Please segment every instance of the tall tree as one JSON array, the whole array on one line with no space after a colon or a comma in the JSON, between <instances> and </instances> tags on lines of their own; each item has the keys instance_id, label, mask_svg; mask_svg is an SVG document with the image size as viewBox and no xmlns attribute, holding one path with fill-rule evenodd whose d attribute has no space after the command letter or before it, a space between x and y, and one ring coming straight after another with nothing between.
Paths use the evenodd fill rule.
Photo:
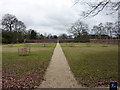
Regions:
<instances>
[{"instance_id":1,"label":"tall tree","mask_svg":"<svg viewBox=\"0 0 120 90\"><path fill-rule=\"evenodd\" d=\"M85 35L85 36L89 34L85 34L88 33L88 29L89 31L87 24L84 23L78 20L78 21L73 24L68 31L69 32L73 34L75 38L76 36L76 39L81 40L83 40L82 36Z\"/></svg>"},{"instance_id":2,"label":"tall tree","mask_svg":"<svg viewBox=\"0 0 120 90\"><path fill-rule=\"evenodd\" d=\"M35 30L31 29L27 32L29 32L29 39L37 39L37 32Z\"/></svg>"},{"instance_id":3,"label":"tall tree","mask_svg":"<svg viewBox=\"0 0 120 90\"><path fill-rule=\"evenodd\" d=\"M3 36L2 34L3 40L3 42L6 41L10 43L16 42L20 41L21 43L23 41L26 30L26 28L25 24L21 21L20 21L13 15L9 14L5 14L3 17L1 22L2 30Z\"/></svg>"},{"instance_id":4,"label":"tall tree","mask_svg":"<svg viewBox=\"0 0 120 90\"><path fill-rule=\"evenodd\" d=\"M112 38L113 28L113 23L111 22L106 22L105 26L106 32L107 30L107 35L111 36L109 37Z\"/></svg>"},{"instance_id":5,"label":"tall tree","mask_svg":"<svg viewBox=\"0 0 120 90\"><path fill-rule=\"evenodd\" d=\"M2 19L1 26L2 24L2 29L12 32L14 29L15 31L15 23L19 20L13 15L9 14L5 14Z\"/></svg>"},{"instance_id":6,"label":"tall tree","mask_svg":"<svg viewBox=\"0 0 120 90\"><path fill-rule=\"evenodd\" d=\"M92 31L93 31L95 35L95 39L98 39L98 26L96 25L94 25L92 29Z\"/></svg>"},{"instance_id":7,"label":"tall tree","mask_svg":"<svg viewBox=\"0 0 120 90\"><path fill-rule=\"evenodd\" d=\"M14 34L15 32L16 34L17 43L19 40L25 39L24 38L24 36L26 32L26 28L25 24L21 21L16 21L15 26Z\"/></svg>"},{"instance_id":8,"label":"tall tree","mask_svg":"<svg viewBox=\"0 0 120 90\"><path fill-rule=\"evenodd\" d=\"M119 39L120 39L120 21L116 21L118 22L115 22L113 30L114 35Z\"/></svg>"},{"instance_id":9,"label":"tall tree","mask_svg":"<svg viewBox=\"0 0 120 90\"><path fill-rule=\"evenodd\" d=\"M105 34L106 36L106 32L104 27L102 23L99 23L98 26L98 35L99 39L103 39L104 37Z\"/></svg>"}]
</instances>

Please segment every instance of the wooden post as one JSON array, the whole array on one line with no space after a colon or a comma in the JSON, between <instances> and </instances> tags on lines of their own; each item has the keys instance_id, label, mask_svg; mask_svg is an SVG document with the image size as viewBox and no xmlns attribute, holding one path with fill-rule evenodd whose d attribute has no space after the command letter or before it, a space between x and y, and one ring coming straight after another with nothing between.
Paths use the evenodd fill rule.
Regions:
<instances>
[{"instance_id":1,"label":"wooden post","mask_svg":"<svg viewBox=\"0 0 120 90\"><path fill-rule=\"evenodd\" d=\"M18 56L19 54L19 47L18 49Z\"/></svg>"}]
</instances>

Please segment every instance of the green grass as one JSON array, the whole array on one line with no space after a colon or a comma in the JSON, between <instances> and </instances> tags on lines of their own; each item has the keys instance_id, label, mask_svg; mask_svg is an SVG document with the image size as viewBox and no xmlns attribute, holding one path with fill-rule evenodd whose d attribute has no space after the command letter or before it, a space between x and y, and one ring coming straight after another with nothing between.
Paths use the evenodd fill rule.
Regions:
<instances>
[{"instance_id":1,"label":"green grass","mask_svg":"<svg viewBox=\"0 0 120 90\"><path fill-rule=\"evenodd\" d=\"M43 44L44 43L41 43L37 44L39 43L33 44L32 43L28 45L30 46L28 47L31 47L31 51L29 55L27 56L19 56L18 54L18 50L17 52L18 47L22 47L25 45L21 44L5 45L1 46L3 47L2 56L2 65L3 69L2 67L3 76L5 77L10 76L21 77L25 75L28 75L32 73L37 71L41 72L41 75L42 77L51 59L51 55L52 56L55 45L55 43L47 44L48 45L44 47Z\"/></svg>"},{"instance_id":2,"label":"green grass","mask_svg":"<svg viewBox=\"0 0 120 90\"><path fill-rule=\"evenodd\" d=\"M23 44L19 43L21 44L7 44L2 46L5 47L12 47L10 48L15 47L25 47L23 46L27 45L31 47L35 48L39 47L37 48L47 47L51 47L55 44L53 43L25 43L27 44L21 43Z\"/></svg>"},{"instance_id":3,"label":"green grass","mask_svg":"<svg viewBox=\"0 0 120 90\"><path fill-rule=\"evenodd\" d=\"M87 45L84 43L72 43L74 44L66 43L62 43L61 45L72 71L74 74L78 82L83 85L89 87L104 86L108 86L110 81L117 81L118 77L118 73L117 71L118 67L117 63L118 59L118 47L115 45L108 45L108 47L103 47L103 45L99 44L93 44L92 42L91 46Z\"/></svg>"}]
</instances>

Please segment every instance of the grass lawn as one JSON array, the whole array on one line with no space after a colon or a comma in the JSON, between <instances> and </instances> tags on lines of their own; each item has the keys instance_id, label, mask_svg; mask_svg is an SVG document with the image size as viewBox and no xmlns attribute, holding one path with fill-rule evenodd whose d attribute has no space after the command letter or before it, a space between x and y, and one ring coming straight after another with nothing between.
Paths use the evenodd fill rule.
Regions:
<instances>
[{"instance_id":1,"label":"grass lawn","mask_svg":"<svg viewBox=\"0 0 120 90\"><path fill-rule=\"evenodd\" d=\"M71 43L73 44L67 43L61 43L61 45L67 59L72 71L73 72L75 76L77 81L82 85L88 87L95 87L104 86L108 86L110 81L117 81L118 79L118 64L117 66L118 60L118 49L117 45L109 45L108 47L104 47L100 44L93 44L92 42L91 47L90 47L84 43Z\"/></svg>"},{"instance_id":2,"label":"grass lawn","mask_svg":"<svg viewBox=\"0 0 120 90\"><path fill-rule=\"evenodd\" d=\"M9 87L13 87L11 85L15 86L15 87L19 86L23 87L32 88L35 86L40 84L40 82L43 78L44 73L48 65L50 60L53 53L54 47L55 47L55 43L51 43L47 44L46 42L45 46L43 43L31 43L29 44L28 44L31 49L31 51L29 55L27 56L20 56L18 55L18 51L17 51L19 47L23 47L23 44L4 45L1 47L3 48L2 53L2 64L3 80L3 87L5 88ZM13 79L10 79L11 78Z\"/></svg>"}]
</instances>

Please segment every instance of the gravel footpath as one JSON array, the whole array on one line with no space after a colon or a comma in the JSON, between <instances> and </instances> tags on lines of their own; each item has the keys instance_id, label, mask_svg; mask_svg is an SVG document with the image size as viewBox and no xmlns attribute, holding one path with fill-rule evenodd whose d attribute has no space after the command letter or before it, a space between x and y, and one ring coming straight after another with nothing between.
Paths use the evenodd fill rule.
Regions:
<instances>
[{"instance_id":1,"label":"gravel footpath","mask_svg":"<svg viewBox=\"0 0 120 90\"><path fill-rule=\"evenodd\" d=\"M83 86L78 85L77 82L74 77L71 71L65 56L59 43L58 42L55 49L50 63L45 74L44 80L43 80L41 84L38 88L80 88Z\"/></svg>"}]
</instances>

